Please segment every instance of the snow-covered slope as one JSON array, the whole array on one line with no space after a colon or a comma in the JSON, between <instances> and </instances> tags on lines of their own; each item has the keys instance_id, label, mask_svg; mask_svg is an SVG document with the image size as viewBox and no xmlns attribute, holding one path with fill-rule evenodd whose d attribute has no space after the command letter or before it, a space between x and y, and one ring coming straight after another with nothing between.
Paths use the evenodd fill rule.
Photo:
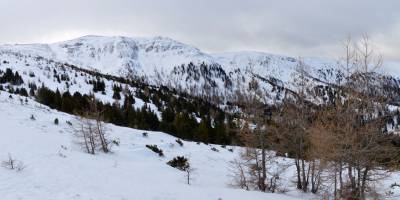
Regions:
<instances>
[{"instance_id":1,"label":"snow-covered slope","mask_svg":"<svg viewBox=\"0 0 400 200\"><path fill-rule=\"evenodd\" d=\"M295 91L293 84L293 77L300 62L307 66L311 79L315 86L327 86L326 82L333 83L343 75L337 71L339 62L331 59L313 58L305 58L299 59L291 57L258 52L205 53L196 47L179 42L169 38L161 37L144 38L140 37L128 37L116 36L112 37L96 36L85 36L75 39L49 44L0 45L0 60L7 61L13 59L18 61L6 63L7 67L24 69L34 67L45 67L53 63L64 63L102 73L123 77L143 80L149 84L158 86L162 85L188 93L193 96L198 96L224 104L232 100L239 89L246 89L253 78L258 79L260 86L269 96L268 101L280 100L287 94L288 90ZM394 88L398 88L400 84L396 77L388 77ZM390 63L392 69L397 63Z\"/></svg>"},{"instance_id":2,"label":"snow-covered slope","mask_svg":"<svg viewBox=\"0 0 400 200\"><path fill-rule=\"evenodd\" d=\"M170 72L173 67L191 62L199 63L203 61L211 63L213 58L194 47L180 43L171 39L162 37L146 38L113 37L91 36L86 36L76 39L50 44L1 45L1 50L7 50L41 56L91 69L96 69L104 73L109 73L115 75L120 75L127 72L132 71L141 75L148 73L153 73L155 69L168 68Z\"/></svg>"},{"instance_id":3,"label":"snow-covered slope","mask_svg":"<svg viewBox=\"0 0 400 200\"><path fill-rule=\"evenodd\" d=\"M127 77L146 77L150 84L161 84L177 88L182 88L191 91L207 88L215 88L217 96L231 91L237 87L237 79L247 83L254 74L267 78L271 77L284 83L289 81L298 60L295 58L259 52L240 52L208 54L195 47L165 37L143 38L88 36L71 40L50 44L0 45L0 52L12 52L26 55L39 56L57 61L72 64L84 68L97 70L104 73ZM324 68L333 67L337 64L334 60L305 58L304 62L312 67L312 71ZM203 68L199 67L202 63L206 64ZM188 66L191 62L193 66Z\"/></svg>"},{"instance_id":4,"label":"snow-covered slope","mask_svg":"<svg viewBox=\"0 0 400 200\"><path fill-rule=\"evenodd\" d=\"M245 199L258 200L272 200L319 199L318 196L301 193L295 189L295 184L291 181L295 174L294 166L289 167L279 180L288 193L278 194L242 190L229 186L232 182L230 161L237 158L242 149L238 147L198 144L194 142L183 141L183 146L177 145L175 137L159 132L148 132L148 137L141 136L144 131L106 124L109 138L120 142L119 146L114 145L110 154L99 153L95 155L87 154L77 145L71 126L67 122L75 123L75 117L70 115L52 110L30 99L21 101L19 96L1 92L0 97L0 161L6 161L9 155L19 163L23 163L24 168L20 171L0 167L0 195L2 200L72 200L188 200L241 200ZM183 156L188 157L191 165L195 170L192 174L191 185L187 185L184 173L167 165L166 162L176 156ZM394 200L400 192L388 187L400 179L400 174L396 173L383 182L378 184L382 192L393 192L391 196ZM146 144L155 144L164 151L165 157L160 157L145 147ZM284 158L278 158L278 165L285 166L294 161ZM54 124L55 118L59 118L59 125ZM212 146L220 152L211 151ZM33 114L34 120L30 119ZM228 151L233 148L233 152Z\"/></svg>"},{"instance_id":5,"label":"snow-covered slope","mask_svg":"<svg viewBox=\"0 0 400 200\"><path fill-rule=\"evenodd\" d=\"M233 153L219 146L213 145L219 152L212 151L210 145L200 144L184 141L184 146L180 146L175 142L176 138L160 132L149 132L148 137L143 137L140 130L119 127L107 124L109 137L120 141L120 145L112 147L112 153L92 155L83 152L75 142L70 126L65 121L75 122L73 116L51 110L29 99L27 103L21 103L18 96L13 95L11 100L8 93L0 92L0 123L1 127L0 154L0 161L6 161L9 155L24 164L25 168L21 172L0 167L0 195L2 200L28 199L33 200L68 199L85 200L93 199L98 200L154 200L158 199L183 200L192 199L201 200L208 199L212 200L271 199L298 199L302 197L296 192L286 195L246 191L229 187L230 180L229 173L229 162L235 158L241 148L235 147ZM194 169L192 184L187 186L184 173L167 165L167 161L178 155L189 157ZM155 144L164 150L165 157L160 157L145 147L146 144ZM54 118L59 118L59 125L54 124ZM30 119L32 114L36 120Z\"/></svg>"}]
</instances>

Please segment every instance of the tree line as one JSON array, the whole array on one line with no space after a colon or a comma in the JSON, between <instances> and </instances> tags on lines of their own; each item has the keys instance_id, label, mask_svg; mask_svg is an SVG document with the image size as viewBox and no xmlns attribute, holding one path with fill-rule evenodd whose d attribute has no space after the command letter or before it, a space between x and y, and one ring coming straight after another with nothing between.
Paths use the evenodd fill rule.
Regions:
<instances>
[{"instance_id":1,"label":"tree line","mask_svg":"<svg viewBox=\"0 0 400 200\"><path fill-rule=\"evenodd\" d=\"M114 82L112 87L114 103L106 103L96 100L96 107L104 112L102 119L107 122L122 126L140 129L166 132L183 139L207 143L224 144L231 144L235 142L235 135L228 126L227 121L231 121L233 118L211 103L199 98L195 98L185 94L179 95L165 87L154 87L122 79L122 82ZM83 94L76 92L72 94L68 91L62 92L58 90L54 91L44 85L38 86L34 83L28 83L29 92L23 87L19 87L23 82L22 77L17 73L8 68L5 72L0 72L0 79L1 83L10 83L4 87L1 85L0 89L24 96L32 96L39 102L52 108L67 113L80 115L86 112L91 104L91 95L97 93L106 94L106 87L103 78L115 79L106 75L96 76L86 82L93 86L91 94ZM59 73L54 69L54 77L65 77L56 80L63 81L71 80L68 75ZM123 83L137 87L133 94L130 90L121 86ZM141 99L145 103L141 106L135 106L135 99ZM150 109L150 104L154 104L159 111L159 117L154 110ZM68 85L75 84L71 81ZM36 76L32 73L31 77Z\"/></svg>"}]
</instances>

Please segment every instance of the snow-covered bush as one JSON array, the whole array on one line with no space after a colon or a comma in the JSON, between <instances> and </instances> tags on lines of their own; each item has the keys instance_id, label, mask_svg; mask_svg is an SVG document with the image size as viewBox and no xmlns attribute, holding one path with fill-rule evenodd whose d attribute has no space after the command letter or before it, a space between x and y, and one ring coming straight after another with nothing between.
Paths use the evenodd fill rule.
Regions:
<instances>
[{"instance_id":1,"label":"snow-covered bush","mask_svg":"<svg viewBox=\"0 0 400 200\"><path fill-rule=\"evenodd\" d=\"M120 141L117 137L117 139L113 139L112 142L114 145L119 146L120 145Z\"/></svg>"},{"instance_id":2,"label":"snow-covered bush","mask_svg":"<svg viewBox=\"0 0 400 200\"><path fill-rule=\"evenodd\" d=\"M177 139L176 138L176 142L181 146L183 146L184 145L182 141L183 140Z\"/></svg>"},{"instance_id":3,"label":"snow-covered bush","mask_svg":"<svg viewBox=\"0 0 400 200\"><path fill-rule=\"evenodd\" d=\"M3 160L1 164L2 166L3 167L7 169L21 171L26 167L22 161L19 161L15 159L10 155L12 154L8 154L8 159L4 161Z\"/></svg>"},{"instance_id":4,"label":"snow-covered bush","mask_svg":"<svg viewBox=\"0 0 400 200\"><path fill-rule=\"evenodd\" d=\"M156 153L161 157L164 157L163 150L157 147L157 145L146 145L146 147Z\"/></svg>"},{"instance_id":5,"label":"snow-covered bush","mask_svg":"<svg viewBox=\"0 0 400 200\"><path fill-rule=\"evenodd\" d=\"M186 169L190 167L190 165L187 158L183 156L179 156L175 157L171 160L167 162L168 165L177 169L182 170L180 171L185 171Z\"/></svg>"},{"instance_id":6,"label":"snow-covered bush","mask_svg":"<svg viewBox=\"0 0 400 200\"><path fill-rule=\"evenodd\" d=\"M220 152L219 151L217 148L213 147L212 146L211 150L216 152Z\"/></svg>"}]
</instances>

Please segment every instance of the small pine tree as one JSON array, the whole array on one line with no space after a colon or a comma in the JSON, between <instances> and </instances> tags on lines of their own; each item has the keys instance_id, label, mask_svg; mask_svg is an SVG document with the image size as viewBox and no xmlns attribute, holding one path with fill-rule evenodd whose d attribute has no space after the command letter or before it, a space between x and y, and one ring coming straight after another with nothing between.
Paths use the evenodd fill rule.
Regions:
<instances>
[{"instance_id":1,"label":"small pine tree","mask_svg":"<svg viewBox=\"0 0 400 200\"><path fill-rule=\"evenodd\" d=\"M167 162L168 165L177 169L182 170L180 171L185 171L186 169L190 167L189 163L187 158L183 156L179 156L175 157L171 160Z\"/></svg>"},{"instance_id":2,"label":"small pine tree","mask_svg":"<svg viewBox=\"0 0 400 200\"><path fill-rule=\"evenodd\" d=\"M31 96L35 96L35 90L32 88L30 88L29 95Z\"/></svg>"},{"instance_id":3,"label":"small pine tree","mask_svg":"<svg viewBox=\"0 0 400 200\"><path fill-rule=\"evenodd\" d=\"M19 93L22 97L23 96L27 97L28 95L28 93L26 89L25 88L21 88L19 91Z\"/></svg>"},{"instance_id":4,"label":"small pine tree","mask_svg":"<svg viewBox=\"0 0 400 200\"><path fill-rule=\"evenodd\" d=\"M114 91L112 98L116 100L120 100L121 98L120 92L118 91Z\"/></svg>"},{"instance_id":5,"label":"small pine tree","mask_svg":"<svg viewBox=\"0 0 400 200\"><path fill-rule=\"evenodd\" d=\"M113 86L113 92L114 90L113 97L111 98L118 100L122 99L121 98L120 91L121 93L121 87L116 85Z\"/></svg>"}]
</instances>

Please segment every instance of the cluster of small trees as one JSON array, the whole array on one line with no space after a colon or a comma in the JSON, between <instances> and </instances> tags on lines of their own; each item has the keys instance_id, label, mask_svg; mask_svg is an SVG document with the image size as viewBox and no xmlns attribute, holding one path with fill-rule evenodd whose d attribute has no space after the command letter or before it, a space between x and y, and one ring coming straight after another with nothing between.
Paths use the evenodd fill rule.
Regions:
<instances>
[{"instance_id":1,"label":"cluster of small trees","mask_svg":"<svg viewBox=\"0 0 400 200\"><path fill-rule=\"evenodd\" d=\"M132 103L128 99L133 99L132 96L125 98L125 103L121 106L118 104L103 103L99 101L95 100L96 107L100 110L102 110L102 120L119 125L150 130L157 130L158 128L159 121L155 113L146 105L139 109L134 109ZM58 89L54 92L43 85L37 89L35 96L37 101L54 109L73 114L86 112L88 107L92 104L93 95L83 95L76 91L72 96L69 91L67 91L61 94Z\"/></svg>"},{"instance_id":2,"label":"cluster of small trees","mask_svg":"<svg viewBox=\"0 0 400 200\"><path fill-rule=\"evenodd\" d=\"M22 96L28 97L28 93L26 89L22 87L20 88L14 88L13 86L9 85L8 85L5 87L2 86L4 85L0 85L0 90L2 91L6 91L11 94L16 94Z\"/></svg>"},{"instance_id":3,"label":"cluster of small trees","mask_svg":"<svg viewBox=\"0 0 400 200\"><path fill-rule=\"evenodd\" d=\"M145 103L141 108L134 108L135 98L128 89L122 90L120 85L113 85L114 94L113 97L117 100L122 100L111 103L107 103L97 102L97 107L103 111L103 119L107 122L113 123L117 125L124 126L146 130L157 130L166 132L183 139L199 141L206 143L227 144L231 144L235 139L235 135L229 132L227 120L233 119L223 111L208 103L192 102L198 100L190 98L178 96L178 97L159 91L147 89L143 90L136 90L135 97L142 97ZM38 88L35 84L30 84L30 95L35 95L35 98L41 103L47 105L51 108L69 113L84 112L89 105L90 100L90 96L76 92L72 94L68 91L62 93L57 89L55 92L43 85ZM161 121L157 116L155 112L147 105L151 102L157 106L161 112ZM103 87L102 80L90 81L95 86L96 84L96 90ZM200 122L197 121L200 117ZM24 93L27 93L25 89Z\"/></svg>"},{"instance_id":4,"label":"cluster of small trees","mask_svg":"<svg viewBox=\"0 0 400 200\"><path fill-rule=\"evenodd\" d=\"M171 134L175 136L183 139L197 141L206 143L223 144L231 144L236 137L229 131L228 126L230 125L225 122L231 120L226 117L225 113L221 111L217 111L213 113L214 116L212 117L205 115L201 118L199 123L196 118L193 114L186 111L182 111L180 112L176 109L170 108L166 108L162 113L162 120L160 123L160 130Z\"/></svg>"},{"instance_id":5,"label":"cluster of small trees","mask_svg":"<svg viewBox=\"0 0 400 200\"><path fill-rule=\"evenodd\" d=\"M13 85L21 85L23 83L23 79L22 78L19 74L18 72L13 73L11 69L9 68L7 68L5 72L4 72L0 70L0 84L7 83L11 83Z\"/></svg>"},{"instance_id":6,"label":"cluster of small trees","mask_svg":"<svg viewBox=\"0 0 400 200\"><path fill-rule=\"evenodd\" d=\"M99 150L105 153L110 152L111 144L111 140L107 136L107 131L105 125L103 121L103 115L102 111L97 108L96 101L93 95L91 97L91 102L89 108L85 111L81 113L77 113L76 122L73 126L74 135L76 138L76 143L80 145L87 153L91 154L95 154Z\"/></svg>"},{"instance_id":7,"label":"cluster of small trees","mask_svg":"<svg viewBox=\"0 0 400 200\"><path fill-rule=\"evenodd\" d=\"M22 96L28 96L28 93L26 89L22 87L18 88L18 87L15 88L14 86L19 86L24 83L24 82L22 78L18 72L15 72L15 73L9 68L7 68L5 72L4 72L0 70L0 90L7 90L9 93L14 94L18 94ZM6 83L10 83L4 87L5 86L1 85Z\"/></svg>"},{"instance_id":8,"label":"cluster of small trees","mask_svg":"<svg viewBox=\"0 0 400 200\"><path fill-rule=\"evenodd\" d=\"M206 143L231 144L232 140L235 137L229 133L226 122L225 113L222 111L215 110L212 112L214 117L207 115L213 106L202 108L205 110L200 122L198 122L194 114L188 111L192 104L188 103L184 105L180 102L175 101L168 104L168 107L162 106L161 119L160 121L155 113L147 104L146 102L142 108L134 108L135 99L132 94L127 93L124 97L122 105L118 103L108 103L104 104L100 101L96 101L97 107L103 111L103 120L118 125L147 130L160 130L181 138L190 140L199 141ZM61 93L58 89L54 92L43 85L37 89L31 87L33 93L38 102L47 105L51 108L72 114L85 112L86 108L90 106L91 97L85 94L83 95L76 91L72 96L68 91ZM195 107L189 110L195 111Z\"/></svg>"},{"instance_id":9,"label":"cluster of small trees","mask_svg":"<svg viewBox=\"0 0 400 200\"><path fill-rule=\"evenodd\" d=\"M241 94L245 122L241 129L242 140L246 146L246 151L242 153L241 157L233 162L235 185L248 189L254 189L274 192L276 188L276 178L279 177L279 172L271 170L272 162L276 157L269 154L267 150L274 150L278 155L290 157L293 161L296 174L295 179L297 189L318 194L326 193L334 199L366 199L368 195L374 195L374 184L386 177L389 173L399 162L399 150L394 143L399 137L387 130L387 125L393 114L389 109L390 104L387 98L381 95L382 86L380 75L373 71L382 64L380 59L374 61L373 52L366 37L360 45L353 45L350 41L346 46L346 57L342 64L342 71L344 79L334 83L327 83L333 90L331 98L320 98L315 92L316 87L308 70L304 63L299 62L293 77L293 85L296 89L295 95L289 95L280 102L276 102L274 107L269 108L271 112L263 112L265 94L257 87L257 81L252 82L246 94Z\"/></svg>"},{"instance_id":10,"label":"cluster of small trees","mask_svg":"<svg viewBox=\"0 0 400 200\"><path fill-rule=\"evenodd\" d=\"M93 85L93 91L94 93L99 92L105 93L105 84L103 80L97 79L93 79L95 80L90 80L88 83Z\"/></svg>"}]
</instances>

